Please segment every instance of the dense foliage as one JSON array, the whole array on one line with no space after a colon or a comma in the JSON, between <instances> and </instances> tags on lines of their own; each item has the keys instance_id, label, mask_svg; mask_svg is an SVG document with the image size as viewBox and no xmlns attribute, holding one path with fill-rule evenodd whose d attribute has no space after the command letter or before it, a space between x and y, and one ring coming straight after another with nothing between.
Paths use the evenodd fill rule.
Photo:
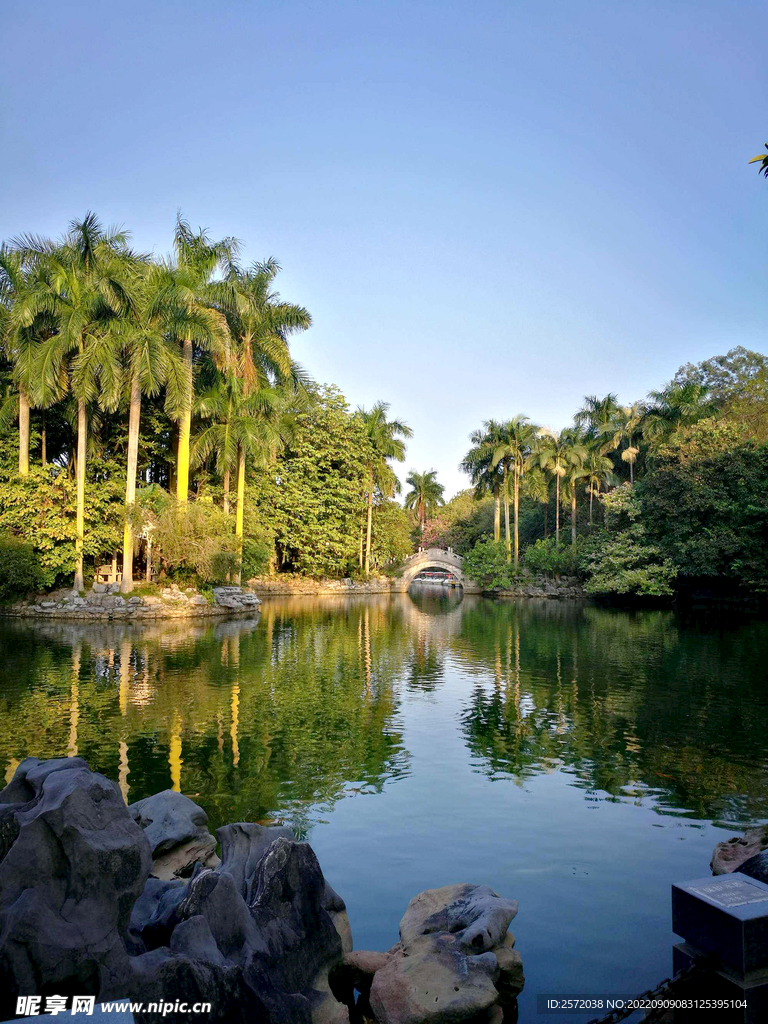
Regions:
<instances>
[{"instance_id":1,"label":"dense foliage","mask_svg":"<svg viewBox=\"0 0 768 1024\"><path fill-rule=\"evenodd\" d=\"M131 591L134 575L155 571L209 582L277 571L330 575L369 574L403 558L413 520L390 500L399 486L389 460L403 460L410 428L389 416L386 402L352 412L336 390L317 388L290 354L289 337L312 324L308 310L283 300L273 287L280 268L273 259L243 267L235 238L215 240L178 217L171 256L153 260L132 250L127 232L105 228L90 213L56 241L26 235L0 248L0 387L0 530L29 540L39 557L38 585L47 587L70 582L82 590L87 576L106 561L122 572L122 590Z\"/></svg>"},{"instance_id":2,"label":"dense foliage","mask_svg":"<svg viewBox=\"0 0 768 1024\"><path fill-rule=\"evenodd\" d=\"M675 587L697 580L717 581L757 592L768 592L768 559L764 539L768 534L768 358L740 347L724 355L681 367L673 381L643 401L620 407L615 395L588 396L569 427L559 433L537 428L521 415L504 422L490 420L470 436L472 446L462 464L474 484L474 492L464 492L425 525L424 536L462 551L483 587L506 587L522 550L521 572L581 575L588 593L659 598L671 595ZM500 544L506 551L506 566L499 561ZM569 537L562 528L567 515Z\"/></svg>"},{"instance_id":3,"label":"dense foliage","mask_svg":"<svg viewBox=\"0 0 768 1024\"><path fill-rule=\"evenodd\" d=\"M17 594L31 591L36 587L39 577L39 567L37 555L32 545L12 535L0 534L0 600L5 600Z\"/></svg>"}]
</instances>

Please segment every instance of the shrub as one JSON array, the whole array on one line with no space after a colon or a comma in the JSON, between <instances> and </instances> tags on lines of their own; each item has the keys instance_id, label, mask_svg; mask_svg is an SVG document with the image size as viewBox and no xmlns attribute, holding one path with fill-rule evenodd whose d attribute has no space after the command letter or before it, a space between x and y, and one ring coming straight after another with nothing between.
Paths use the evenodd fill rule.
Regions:
<instances>
[{"instance_id":1,"label":"shrub","mask_svg":"<svg viewBox=\"0 0 768 1024\"><path fill-rule=\"evenodd\" d=\"M38 557L32 545L13 536L0 534L0 599L4 600L20 596L35 588L39 580L40 569Z\"/></svg>"},{"instance_id":2,"label":"shrub","mask_svg":"<svg viewBox=\"0 0 768 1024\"><path fill-rule=\"evenodd\" d=\"M466 575L484 589L504 589L514 585L515 578L513 566L507 561L506 547L504 543L491 540L479 541L463 558L463 569Z\"/></svg>"},{"instance_id":3,"label":"shrub","mask_svg":"<svg viewBox=\"0 0 768 1024\"><path fill-rule=\"evenodd\" d=\"M666 597L673 593L672 584L678 571L671 559L666 557L661 548L650 541L641 518L641 509L636 490L627 484L603 496L601 500L605 510L606 528L589 543L582 557L581 569L586 578L585 588L588 593L597 594L635 595L645 597Z\"/></svg>"},{"instance_id":4,"label":"shrub","mask_svg":"<svg viewBox=\"0 0 768 1024\"><path fill-rule=\"evenodd\" d=\"M526 549L524 555L525 565L530 571L547 575L577 575L584 548L584 542L579 540L574 544L562 543L558 546L553 537L545 539L540 539Z\"/></svg>"}]
</instances>

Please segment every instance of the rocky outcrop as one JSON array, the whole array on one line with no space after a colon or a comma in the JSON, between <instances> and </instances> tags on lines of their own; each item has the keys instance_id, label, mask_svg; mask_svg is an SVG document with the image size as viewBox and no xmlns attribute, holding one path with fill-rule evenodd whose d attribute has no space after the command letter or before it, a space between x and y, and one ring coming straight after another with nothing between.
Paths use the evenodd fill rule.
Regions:
<instances>
[{"instance_id":1,"label":"rocky outcrop","mask_svg":"<svg viewBox=\"0 0 768 1024\"><path fill-rule=\"evenodd\" d=\"M0 794L0 999L0 1018L14 1016L16 994L55 992L107 993L128 991L131 973L126 947L131 909L143 890L151 865L151 849L143 830L131 818L116 784L89 769L81 758L44 761L29 757L19 765L9 785Z\"/></svg>"},{"instance_id":2,"label":"rocky outcrop","mask_svg":"<svg viewBox=\"0 0 768 1024\"><path fill-rule=\"evenodd\" d=\"M214 588L212 602L193 588L182 590L176 585L160 588L152 595L125 597L119 593L119 584L106 584L94 583L91 590L82 596L76 591L60 591L47 595L41 595L1 608L2 614L25 618L45 618L84 621L123 621L136 623L175 618L206 618L239 615L252 615L258 612L261 601L256 594L245 588L230 586Z\"/></svg>"},{"instance_id":3,"label":"rocky outcrop","mask_svg":"<svg viewBox=\"0 0 768 1024\"><path fill-rule=\"evenodd\" d=\"M714 849L710 866L714 875L729 873L738 870L742 870L742 865L764 850L768 849L768 825L745 830L744 836L736 836L717 844Z\"/></svg>"},{"instance_id":4,"label":"rocky outcrop","mask_svg":"<svg viewBox=\"0 0 768 1024\"><path fill-rule=\"evenodd\" d=\"M131 816L144 831L151 846L153 861L151 874L156 878L163 880L190 876L196 863L209 867L217 866L220 862L216 854L216 840L205 827L208 819L204 810L183 794L169 789L129 805L128 810Z\"/></svg>"},{"instance_id":5,"label":"rocky outcrop","mask_svg":"<svg viewBox=\"0 0 768 1024\"><path fill-rule=\"evenodd\" d=\"M554 579L540 575L523 581L511 588L493 591L496 596L519 598L569 599L584 599L586 595L577 577L568 577L564 576Z\"/></svg>"},{"instance_id":6,"label":"rocky outcrop","mask_svg":"<svg viewBox=\"0 0 768 1024\"><path fill-rule=\"evenodd\" d=\"M150 877L154 864L193 841L210 851L204 811L181 794L166 791L126 808L116 784L93 772L78 758L42 762L31 757L22 763L0 797L0 1008L12 1017L17 994L63 992L94 994L99 1000L119 998L208 1001L214 1006L214 1019L289 1024L340 1024L348 1019L346 1008L331 993L327 976L343 955L342 938L333 916L345 911L344 904L327 884L313 851L285 829L240 824L219 829L223 861L212 869L197 861L190 879Z\"/></svg>"},{"instance_id":7,"label":"rocky outcrop","mask_svg":"<svg viewBox=\"0 0 768 1024\"><path fill-rule=\"evenodd\" d=\"M505 1011L512 1019L516 1011L516 998L524 983L521 959L507 930L517 911L517 903L500 897L488 887L460 884L423 892L412 899L400 923L400 942L387 953L357 952L345 957L331 979L336 993L350 1005L350 1015L368 1012L378 1024L450 1024L461 1021L480 1023L504 1020ZM356 1006L348 993L351 984L360 993Z\"/></svg>"},{"instance_id":8,"label":"rocky outcrop","mask_svg":"<svg viewBox=\"0 0 768 1024\"><path fill-rule=\"evenodd\" d=\"M275 1024L357 1024L367 1012L379 1024L453 1024L460 1021L498 1024L509 1009L511 1020L524 975L508 927L518 908L485 886L457 885L424 892L412 899L400 924L400 942L387 953L354 952L345 903L326 881L313 850L285 828L238 822L216 830L222 856L219 862L204 810L180 793L168 790L125 807L117 786L77 758L42 761L30 757L19 765L9 785L0 794L0 1015L13 1016L18 994L78 993L106 1000L211 1002L211 1020ZM163 1021L187 1020L186 1014L164 1013Z\"/></svg>"},{"instance_id":9,"label":"rocky outcrop","mask_svg":"<svg viewBox=\"0 0 768 1024\"><path fill-rule=\"evenodd\" d=\"M351 578L337 579L316 579L284 573L274 576L254 577L248 581L248 586L252 592L266 596L319 595L351 596L356 595L391 593L393 589L393 581L388 577L376 577L366 580L355 580Z\"/></svg>"}]
</instances>

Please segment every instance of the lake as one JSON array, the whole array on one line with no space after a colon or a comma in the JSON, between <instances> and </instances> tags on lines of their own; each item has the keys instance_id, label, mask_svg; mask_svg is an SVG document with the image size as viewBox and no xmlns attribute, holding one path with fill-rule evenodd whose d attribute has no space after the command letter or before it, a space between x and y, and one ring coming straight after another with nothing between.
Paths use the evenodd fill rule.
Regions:
<instances>
[{"instance_id":1,"label":"lake","mask_svg":"<svg viewBox=\"0 0 768 1024\"><path fill-rule=\"evenodd\" d=\"M577 603L492 601L438 588L413 589L409 596L266 598L258 620L144 627L5 622L0 625L3 670L0 766L8 779L22 757L76 755L119 783L129 802L174 785L206 808L213 828L230 821L286 822L312 843L327 877L348 903L356 948L390 948L406 905L418 891L460 881L484 883L521 903L512 927L525 967L526 987L520 999L520 1021L535 1021L536 993L635 993L654 985L671 970L670 883L706 875L714 843L750 824L768 819L768 624L757 620L711 616L684 622L671 611L620 612ZM589 1017L561 1015L562 1024Z\"/></svg>"}]
</instances>

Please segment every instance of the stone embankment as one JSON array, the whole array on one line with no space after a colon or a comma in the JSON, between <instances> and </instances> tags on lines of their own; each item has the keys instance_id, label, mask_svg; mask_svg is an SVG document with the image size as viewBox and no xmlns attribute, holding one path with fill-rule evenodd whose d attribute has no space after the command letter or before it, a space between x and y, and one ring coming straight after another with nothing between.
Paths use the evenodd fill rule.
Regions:
<instances>
[{"instance_id":1,"label":"stone embankment","mask_svg":"<svg viewBox=\"0 0 768 1024\"><path fill-rule=\"evenodd\" d=\"M488 887L462 884L424 892L412 899L400 924L400 941L388 952L352 951L352 932L343 899L327 884L312 848L286 828L236 822L209 834L206 813L190 799L175 791L165 791L126 807L116 783L90 770L80 757L44 761L28 757L0 795L0 1016L13 1017L18 994L78 992L101 1001L120 999L174 1004L177 1000L211 1002L211 1021L258 1024L357 1024L366 1018L380 1024L499 1024L517 1019L516 998L524 983L521 961L508 927L517 910L516 902L501 898ZM173 1009L161 1017L166 1024L189 1019ZM139 1020L154 1021L159 1015L141 1014Z\"/></svg>"},{"instance_id":2,"label":"stone embankment","mask_svg":"<svg viewBox=\"0 0 768 1024\"><path fill-rule=\"evenodd\" d=\"M263 596L330 595L334 596L380 594L392 592L392 580L387 577L376 577L369 580L354 580L350 578L340 579L316 579L286 574L282 576L255 577L248 581L248 588L253 592Z\"/></svg>"},{"instance_id":3,"label":"stone embankment","mask_svg":"<svg viewBox=\"0 0 768 1024\"><path fill-rule=\"evenodd\" d=\"M212 601L192 588L182 590L176 585L157 589L157 594L125 597L119 593L119 584L104 584L94 583L92 589L82 596L76 591L66 590L37 596L2 608L2 614L26 618L33 617L87 621L109 621L116 620L140 622L171 618L199 618L254 614L259 608L261 602L257 596L249 590L234 586L214 587Z\"/></svg>"},{"instance_id":4,"label":"stone embankment","mask_svg":"<svg viewBox=\"0 0 768 1024\"><path fill-rule=\"evenodd\" d=\"M570 599L585 599L586 595L577 577L562 576L557 579L551 579L544 576L537 576L532 579L522 582L513 588L493 591L496 596L519 598Z\"/></svg>"}]
</instances>

